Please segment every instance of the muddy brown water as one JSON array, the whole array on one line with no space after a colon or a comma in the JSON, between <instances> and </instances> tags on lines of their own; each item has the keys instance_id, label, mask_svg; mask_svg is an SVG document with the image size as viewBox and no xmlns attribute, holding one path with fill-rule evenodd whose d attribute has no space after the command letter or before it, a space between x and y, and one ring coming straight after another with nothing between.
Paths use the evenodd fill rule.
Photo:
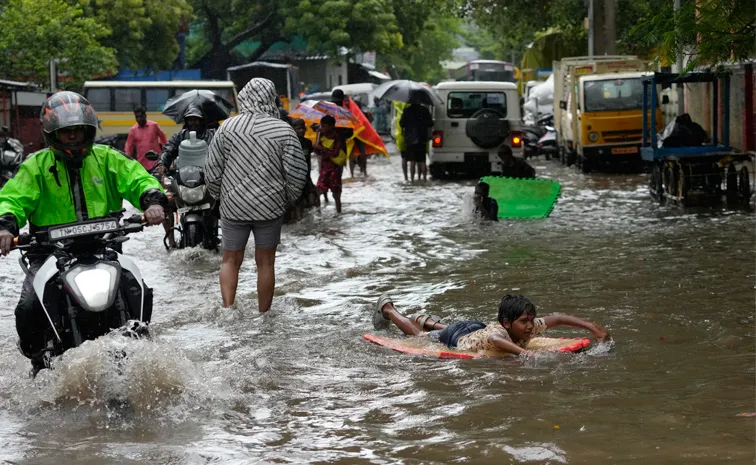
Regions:
<instances>
[{"instance_id":1,"label":"muddy brown water","mask_svg":"<svg viewBox=\"0 0 756 465\"><path fill-rule=\"evenodd\" d=\"M479 224L469 215L473 180L409 185L402 180L398 157L370 162L370 178L345 184L343 215L336 216L332 205L284 231L277 264L277 293L271 313L257 314L253 261L244 264L238 309L221 310L217 283L218 255L186 250L166 256L157 227L135 236L125 246L155 290L154 341L138 342L106 337L65 354L56 371L28 380L28 363L16 350L13 311L22 279L14 254L0 262L0 464L158 464L247 463L416 464L436 463L505 464L671 464L754 463L755 419L737 415L756 411L754 331L754 214L720 208L687 211L655 205L647 196L645 175L580 175L553 162L535 161L538 174L563 182L563 193L550 219ZM617 341L613 347L597 346L579 355L543 355L524 360L440 360L399 354L363 341L361 334L373 331L368 312L379 295L390 290L401 310L433 312L447 319L494 319L499 297L509 292L529 295L542 315L562 311L604 324ZM123 372L115 373L107 354L115 347L125 347L131 355ZM129 399L130 409L116 409L104 402L114 394ZM546 334L575 337L579 331L558 329Z\"/></svg>"}]
</instances>

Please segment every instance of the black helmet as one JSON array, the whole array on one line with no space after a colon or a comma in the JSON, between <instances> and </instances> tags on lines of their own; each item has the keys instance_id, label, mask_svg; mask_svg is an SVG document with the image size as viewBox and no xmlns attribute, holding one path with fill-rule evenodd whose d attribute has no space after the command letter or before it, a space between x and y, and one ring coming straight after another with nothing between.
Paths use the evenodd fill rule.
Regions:
<instances>
[{"instance_id":1,"label":"black helmet","mask_svg":"<svg viewBox=\"0 0 756 465\"><path fill-rule=\"evenodd\" d=\"M96 113L90 103L82 96L76 93L68 91L62 91L54 94L48 98L42 108L40 116L44 137L47 144L53 151L56 156L64 160L81 161L88 152L94 141L98 124ZM60 141L57 134L58 130L71 127L84 127L86 131L86 136L83 142L79 144L66 144Z\"/></svg>"}]
</instances>

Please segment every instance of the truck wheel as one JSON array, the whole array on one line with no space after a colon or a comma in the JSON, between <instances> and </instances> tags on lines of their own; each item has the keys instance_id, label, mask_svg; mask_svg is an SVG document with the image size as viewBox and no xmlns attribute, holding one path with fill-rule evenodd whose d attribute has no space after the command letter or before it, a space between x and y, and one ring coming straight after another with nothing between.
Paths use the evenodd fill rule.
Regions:
<instances>
[{"instance_id":1,"label":"truck wheel","mask_svg":"<svg viewBox=\"0 0 756 465\"><path fill-rule=\"evenodd\" d=\"M581 172L584 174L587 174L591 172L592 168L590 160L587 157L583 156L579 156L581 162L580 165Z\"/></svg>"}]
</instances>

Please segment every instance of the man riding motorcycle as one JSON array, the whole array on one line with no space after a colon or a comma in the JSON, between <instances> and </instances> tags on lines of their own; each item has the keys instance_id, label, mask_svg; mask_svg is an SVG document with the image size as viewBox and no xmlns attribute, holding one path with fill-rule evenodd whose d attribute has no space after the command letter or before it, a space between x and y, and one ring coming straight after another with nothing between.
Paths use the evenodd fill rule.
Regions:
<instances>
[{"instance_id":1,"label":"man riding motorcycle","mask_svg":"<svg viewBox=\"0 0 756 465\"><path fill-rule=\"evenodd\" d=\"M138 163L112 148L94 143L98 121L94 109L84 97L73 92L58 92L49 97L42 108L40 118L44 135L48 148L35 153L22 163L16 175L0 191L0 255L7 255L11 250L14 238L28 220L31 234L53 226L109 216L112 212L121 210L124 199L144 211L145 220L152 226L162 222L167 201L159 182ZM31 274L26 277L15 313L20 351L31 360L33 368L38 369L42 360L38 358L44 349L44 331L48 322L32 287L33 277L53 250L41 248L28 254Z\"/></svg>"},{"instance_id":2,"label":"man riding motorcycle","mask_svg":"<svg viewBox=\"0 0 756 465\"><path fill-rule=\"evenodd\" d=\"M209 146L215 133L215 129L209 129L207 123L200 107L196 105L190 105L187 109L183 116L184 124L184 128L180 131L174 134L168 141L163 148L160 161L155 170L158 175L164 176L167 169L171 167L179 155L179 149L181 142L189 138L192 131L196 132L197 139L204 140ZM173 233L175 204L171 203L166 210L166 214L163 224L168 240L168 246L173 249L177 247Z\"/></svg>"}]
</instances>

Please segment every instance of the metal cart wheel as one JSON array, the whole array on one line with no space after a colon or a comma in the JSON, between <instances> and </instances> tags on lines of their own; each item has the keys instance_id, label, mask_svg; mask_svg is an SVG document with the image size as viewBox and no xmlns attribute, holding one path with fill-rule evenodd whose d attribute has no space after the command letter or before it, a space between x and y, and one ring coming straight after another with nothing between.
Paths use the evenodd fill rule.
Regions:
<instances>
[{"instance_id":1,"label":"metal cart wheel","mask_svg":"<svg viewBox=\"0 0 756 465\"><path fill-rule=\"evenodd\" d=\"M649 189L651 193L652 198L661 204L663 204L665 200L664 187L663 181L661 163L654 163L651 174L649 180Z\"/></svg>"},{"instance_id":2,"label":"metal cart wheel","mask_svg":"<svg viewBox=\"0 0 756 465\"><path fill-rule=\"evenodd\" d=\"M726 185L725 189L726 195L726 201L728 205L733 205L737 204L739 199L738 178L738 174L736 169L734 163L729 163L727 166L726 181Z\"/></svg>"},{"instance_id":3,"label":"metal cart wheel","mask_svg":"<svg viewBox=\"0 0 756 465\"><path fill-rule=\"evenodd\" d=\"M752 192L750 181L750 177L748 169L746 166L743 166L739 172L738 189L741 198L741 202L745 205L749 205Z\"/></svg>"}]
</instances>

